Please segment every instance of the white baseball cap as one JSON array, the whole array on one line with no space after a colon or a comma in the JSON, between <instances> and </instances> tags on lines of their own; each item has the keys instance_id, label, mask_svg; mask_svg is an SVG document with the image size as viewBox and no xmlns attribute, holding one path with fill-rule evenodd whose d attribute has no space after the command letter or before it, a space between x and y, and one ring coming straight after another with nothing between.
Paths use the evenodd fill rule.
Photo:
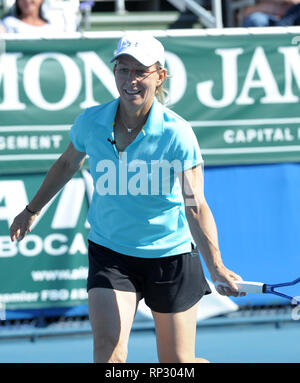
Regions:
<instances>
[{"instance_id":1,"label":"white baseball cap","mask_svg":"<svg viewBox=\"0 0 300 383\"><path fill-rule=\"evenodd\" d=\"M117 49L111 62L115 61L118 57L125 54L131 56L145 66L150 66L158 62L164 67L165 61L164 47L158 40L152 36L148 34L142 32L140 33L129 33L124 36L119 40Z\"/></svg>"}]
</instances>

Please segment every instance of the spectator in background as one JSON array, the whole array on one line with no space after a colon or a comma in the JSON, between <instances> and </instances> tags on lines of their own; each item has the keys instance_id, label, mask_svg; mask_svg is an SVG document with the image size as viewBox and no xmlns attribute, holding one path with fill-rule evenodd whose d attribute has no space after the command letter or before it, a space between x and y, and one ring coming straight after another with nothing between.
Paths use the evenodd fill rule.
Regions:
<instances>
[{"instance_id":1,"label":"spectator in background","mask_svg":"<svg viewBox=\"0 0 300 383\"><path fill-rule=\"evenodd\" d=\"M247 7L245 10L244 18L242 22L242 27L258 27L281 26L287 26L300 25L300 0L258 0L257 4L253 6Z\"/></svg>"},{"instance_id":2,"label":"spectator in background","mask_svg":"<svg viewBox=\"0 0 300 383\"><path fill-rule=\"evenodd\" d=\"M42 10L43 0L17 0L12 10L11 14L7 15L0 23L0 32L13 33L36 33L40 34L47 33L64 32L57 30L56 24L55 26L48 22L48 21L44 16Z\"/></svg>"}]
</instances>

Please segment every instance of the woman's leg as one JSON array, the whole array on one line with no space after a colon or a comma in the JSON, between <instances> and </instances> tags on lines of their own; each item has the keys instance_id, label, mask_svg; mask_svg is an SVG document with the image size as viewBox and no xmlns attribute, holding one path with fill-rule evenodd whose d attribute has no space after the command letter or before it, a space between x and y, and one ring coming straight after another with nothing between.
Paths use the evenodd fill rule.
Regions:
<instances>
[{"instance_id":1,"label":"woman's leg","mask_svg":"<svg viewBox=\"0 0 300 383\"><path fill-rule=\"evenodd\" d=\"M197 304L184 312L174 313L160 313L152 311L155 323L156 331L156 337L159 362L163 363L187 363L191 362L204 363L209 361L204 359L195 357L196 319L197 321Z\"/></svg>"},{"instance_id":2,"label":"woman's leg","mask_svg":"<svg viewBox=\"0 0 300 383\"><path fill-rule=\"evenodd\" d=\"M93 334L94 346L94 363L105 363L126 362L129 336L136 311L138 303L140 297L137 293L133 292L120 291L106 288L93 288L88 291L89 313L89 317L91 324Z\"/></svg>"}]
</instances>

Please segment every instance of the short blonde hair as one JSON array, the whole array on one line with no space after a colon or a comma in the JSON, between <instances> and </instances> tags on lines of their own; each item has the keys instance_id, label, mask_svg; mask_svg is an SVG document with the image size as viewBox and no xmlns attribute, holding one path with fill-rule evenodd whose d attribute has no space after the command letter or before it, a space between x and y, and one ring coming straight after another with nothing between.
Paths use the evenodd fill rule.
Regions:
<instances>
[{"instance_id":1,"label":"short blonde hair","mask_svg":"<svg viewBox=\"0 0 300 383\"><path fill-rule=\"evenodd\" d=\"M165 87L164 85L167 78L169 78L169 76L167 75L165 80L163 81L161 85L156 88L156 90L155 95L160 103L165 104L166 98L167 94L168 96L168 91ZM158 71L165 69L158 61L156 64L156 66Z\"/></svg>"}]
</instances>

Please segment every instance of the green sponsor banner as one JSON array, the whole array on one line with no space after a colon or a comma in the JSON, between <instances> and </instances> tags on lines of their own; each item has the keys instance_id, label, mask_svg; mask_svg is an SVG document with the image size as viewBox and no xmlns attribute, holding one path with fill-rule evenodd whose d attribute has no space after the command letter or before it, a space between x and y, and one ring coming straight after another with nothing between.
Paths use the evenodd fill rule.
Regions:
<instances>
[{"instance_id":1,"label":"green sponsor banner","mask_svg":"<svg viewBox=\"0 0 300 383\"><path fill-rule=\"evenodd\" d=\"M32 232L27 234L21 242L11 242L9 235L9 227L15 215L19 213L33 196L42 181L44 174L18 175L2 177L0 183L0 307L9 310L31 308L64 307L87 303L86 281L88 269L87 258L87 243L88 225L86 221L86 214L88 206L84 181L79 175L71 180L59 194L45 207L37 218L32 228Z\"/></svg>"},{"instance_id":2,"label":"green sponsor banner","mask_svg":"<svg viewBox=\"0 0 300 383\"><path fill-rule=\"evenodd\" d=\"M192 124L200 144L206 165L242 164L293 161L299 161L300 137L300 111L299 107L300 77L299 30L291 28L288 33L249 34L245 32L223 35L215 31L160 32L156 34L166 48L166 63L170 76L167 83L169 94L169 107ZM89 106L104 103L118 96L110 60L121 33L104 34L83 37L48 40L2 40L2 48L0 72L0 174L17 173L21 171L45 171L66 147L68 143L68 131L76 116Z\"/></svg>"}]
</instances>

